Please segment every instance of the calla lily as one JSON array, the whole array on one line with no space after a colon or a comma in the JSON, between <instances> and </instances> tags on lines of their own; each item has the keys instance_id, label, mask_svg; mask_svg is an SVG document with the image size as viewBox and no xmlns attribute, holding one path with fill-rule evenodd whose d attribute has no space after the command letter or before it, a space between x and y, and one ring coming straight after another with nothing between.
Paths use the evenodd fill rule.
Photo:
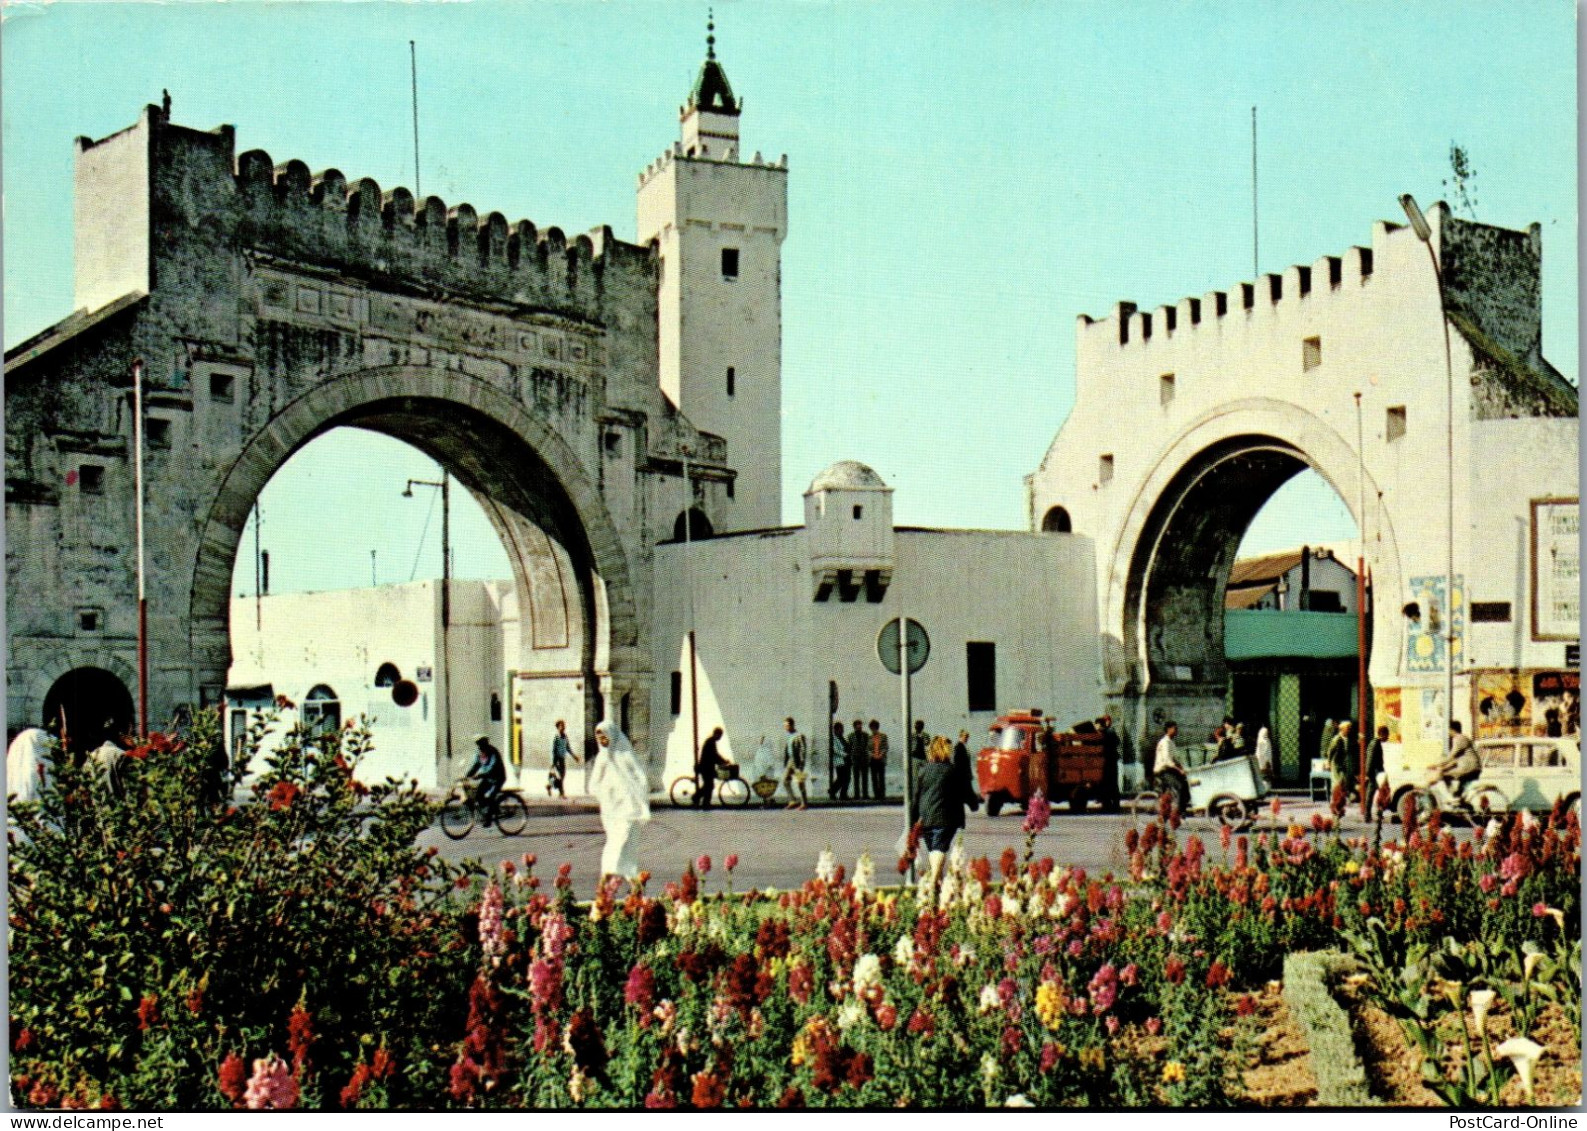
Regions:
<instances>
[{"instance_id":1,"label":"calla lily","mask_svg":"<svg viewBox=\"0 0 1587 1131\"><path fill-rule=\"evenodd\" d=\"M1509 1059L1520 1077L1527 1097L1530 1102L1533 1094L1533 1073L1536 1062L1544 1051L1544 1047L1525 1037L1513 1037L1493 1049L1495 1056Z\"/></svg>"},{"instance_id":2,"label":"calla lily","mask_svg":"<svg viewBox=\"0 0 1587 1131\"><path fill-rule=\"evenodd\" d=\"M1523 959L1523 975L1526 980L1531 980L1538 965L1544 958L1543 953L1534 951L1526 953Z\"/></svg>"},{"instance_id":3,"label":"calla lily","mask_svg":"<svg viewBox=\"0 0 1587 1131\"><path fill-rule=\"evenodd\" d=\"M1496 996L1495 992L1491 990L1473 990L1469 996L1469 1002L1476 1028L1480 1034L1485 1030L1488 1013Z\"/></svg>"},{"instance_id":4,"label":"calla lily","mask_svg":"<svg viewBox=\"0 0 1587 1131\"><path fill-rule=\"evenodd\" d=\"M1005 1101L1004 1108L1031 1108L1036 1106L1026 1097L1021 1093L1012 1095Z\"/></svg>"}]
</instances>

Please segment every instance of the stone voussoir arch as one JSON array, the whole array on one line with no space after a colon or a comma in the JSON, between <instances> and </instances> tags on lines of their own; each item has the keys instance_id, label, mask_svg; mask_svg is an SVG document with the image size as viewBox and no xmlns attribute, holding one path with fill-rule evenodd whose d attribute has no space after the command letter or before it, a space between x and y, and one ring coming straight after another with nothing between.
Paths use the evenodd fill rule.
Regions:
<instances>
[{"instance_id":1,"label":"stone voussoir arch","mask_svg":"<svg viewBox=\"0 0 1587 1131\"><path fill-rule=\"evenodd\" d=\"M250 436L218 482L200 533L189 601L191 644L196 669L223 676L230 659L228 621L231 577L238 545L249 512L266 483L297 450L335 426L355 423L360 409L407 399L448 404L480 414L523 441L549 468L578 518L594 570L600 578L589 613L605 621L614 683L637 679L645 654L643 624L635 594L634 570L612 517L579 458L565 440L506 393L482 379L454 371L411 366L361 368L323 381L288 403Z\"/></svg>"},{"instance_id":2,"label":"stone voussoir arch","mask_svg":"<svg viewBox=\"0 0 1587 1131\"><path fill-rule=\"evenodd\" d=\"M1109 683L1121 683L1119 666L1132 664L1144 676L1145 644L1142 602L1151 555L1142 539L1155 537L1154 518L1179 479L1220 448L1224 457L1244 451L1283 449L1316 472L1336 491L1368 538L1374 539L1374 584L1383 592L1398 593L1402 586L1400 558L1390 508L1373 506L1379 498L1379 485L1363 467L1356 446L1332 424L1294 403L1267 397L1250 397L1220 404L1190 421L1158 454L1132 494L1130 505L1110 545L1101 548L1108 563L1101 603L1103 634L1121 643L1130 654L1113 656L1104 677ZM1398 650L1380 647L1373 651L1373 680L1398 674ZM1370 515L1359 515L1358 492L1363 484Z\"/></svg>"}]
</instances>

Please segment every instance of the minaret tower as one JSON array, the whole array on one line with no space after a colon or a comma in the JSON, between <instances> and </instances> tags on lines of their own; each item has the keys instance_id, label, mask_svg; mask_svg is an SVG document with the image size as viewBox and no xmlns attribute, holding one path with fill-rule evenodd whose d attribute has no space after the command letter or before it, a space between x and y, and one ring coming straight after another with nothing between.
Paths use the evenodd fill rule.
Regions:
<instances>
[{"instance_id":1,"label":"minaret tower","mask_svg":"<svg viewBox=\"0 0 1587 1131\"><path fill-rule=\"evenodd\" d=\"M742 531L781 524L781 376L780 247L786 231L787 158L768 164L757 152L750 161L740 160L739 131L742 102L737 99L715 54L714 20L708 23L706 59L680 116L680 140L639 177L638 240L657 240L660 248L659 331L660 383L665 392L696 427L726 439L728 465L737 473L726 504L726 529Z\"/></svg>"}]
</instances>

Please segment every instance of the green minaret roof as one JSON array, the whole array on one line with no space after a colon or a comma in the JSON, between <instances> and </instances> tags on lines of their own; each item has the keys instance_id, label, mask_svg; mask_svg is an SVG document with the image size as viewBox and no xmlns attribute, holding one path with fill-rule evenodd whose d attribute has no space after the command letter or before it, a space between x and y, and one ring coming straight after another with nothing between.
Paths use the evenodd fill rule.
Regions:
<instances>
[{"instance_id":1,"label":"green minaret roof","mask_svg":"<svg viewBox=\"0 0 1587 1131\"><path fill-rule=\"evenodd\" d=\"M714 14L708 20L707 55L690 95L686 110L701 110L730 115L739 115L740 108L723 69L714 52Z\"/></svg>"}]
</instances>

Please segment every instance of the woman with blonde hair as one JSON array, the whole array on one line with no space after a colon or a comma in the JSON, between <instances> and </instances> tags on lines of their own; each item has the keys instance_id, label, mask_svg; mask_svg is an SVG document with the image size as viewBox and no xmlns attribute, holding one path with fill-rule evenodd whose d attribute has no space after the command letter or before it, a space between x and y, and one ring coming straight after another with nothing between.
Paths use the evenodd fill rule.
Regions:
<instances>
[{"instance_id":1,"label":"woman with blonde hair","mask_svg":"<svg viewBox=\"0 0 1587 1131\"><path fill-rule=\"evenodd\" d=\"M591 787L599 802L601 822L607 836L601 866L602 879L612 875L633 880L640 872L636 853L638 826L651 818L648 779L629 739L616 724L608 720L598 724L595 729L598 751L591 779Z\"/></svg>"},{"instance_id":2,"label":"woman with blonde hair","mask_svg":"<svg viewBox=\"0 0 1587 1131\"><path fill-rule=\"evenodd\" d=\"M965 767L955 762L951 741L939 735L928 744L926 761L916 766L915 813L921 827L930 865L930 881L934 887L940 879L946 856L954 837L965 826L965 807L978 807L979 800Z\"/></svg>"}]
</instances>

